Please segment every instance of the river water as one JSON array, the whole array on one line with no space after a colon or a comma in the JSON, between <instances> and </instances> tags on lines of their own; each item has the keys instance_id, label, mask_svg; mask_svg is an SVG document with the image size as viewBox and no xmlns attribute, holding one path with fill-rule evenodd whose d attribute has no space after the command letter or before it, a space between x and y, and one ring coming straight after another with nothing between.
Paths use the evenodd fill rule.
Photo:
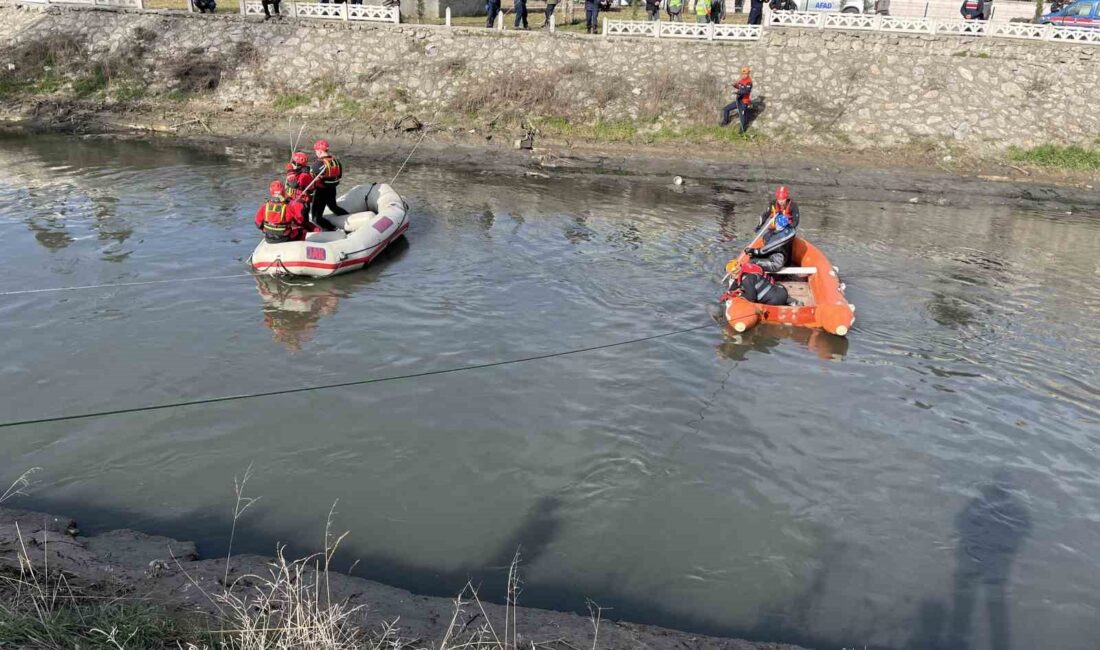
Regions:
<instances>
[{"instance_id":1,"label":"river water","mask_svg":"<svg viewBox=\"0 0 1100 650\"><path fill-rule=\"evenodd\" d=\"M1061 203L1024 208L821 200L801 189L803 231L839 265L858 318L849 339L764 327L737 339L716 325L654 340L498 367L306 393L0 429L0 480L39 466L38 487L22 505L67 512L99 528L131 527L198 540L208 554L224 552L233 505L233 480L252 464L248 493L262 498L241 519L236 549L270 553L277 539L303 551L317 549L333 501L336 527L352 531L342 550L358 574L426 593L452 596L471 575L499 594L503 567L519 546L526 583L521 604L580 610L589 596L616 617L706 632L826 646L1093 648L1100 635L1100 288L1100 217ZM0 231L5 241L0 289L0 423L475 365L616 343L707 324L721 265L747 235L763 200L762 188L663 185L613 177L534 177L422 166L405 170L397 185L413 207L409 236L365 272L296 286L253 279L242 266L258 237L250 218L277 166L272 152L240 148L221 155L161 144L4 135L0 140ZM352 159L350 177L386 178L394 172ZM57 292L10 293L87 285L113 285Z\"/></svg>"}]
</instances>

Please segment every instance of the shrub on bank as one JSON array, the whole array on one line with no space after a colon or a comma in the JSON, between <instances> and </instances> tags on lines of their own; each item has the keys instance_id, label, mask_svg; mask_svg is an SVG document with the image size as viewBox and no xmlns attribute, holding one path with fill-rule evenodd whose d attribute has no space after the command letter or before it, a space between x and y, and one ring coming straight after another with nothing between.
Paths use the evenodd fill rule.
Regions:
<instances>
[{"instance_id":1,"label":"shrub on bank","mask_svg":"<svg viewBox=\"0 0 1100 650\"><path fill-rule=\"evenodd\" d=\"M1091 171L1100 170L1100 149L1092 148L1084 148L1075 146L1065 147L1054 145L1044 145L1029 149L1011 148L1009 152L1009 159L1016 161L1032 163L1043 166L1082 171Z\"/></svg>"}]
</instances>

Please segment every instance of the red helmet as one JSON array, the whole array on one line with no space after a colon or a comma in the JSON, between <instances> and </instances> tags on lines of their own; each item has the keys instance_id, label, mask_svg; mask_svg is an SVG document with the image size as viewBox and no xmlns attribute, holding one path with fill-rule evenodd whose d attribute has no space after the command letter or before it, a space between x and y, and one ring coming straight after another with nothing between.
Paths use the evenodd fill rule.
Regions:
<instances>
[{"instance_id":1,"label":"red helmet","mask_svg":"<svg viewBox=\"0 0 1100 650\"><path fill-rule=\"evenodd\" d=\"M272 196L282 196L285 189L283 183L279 181L273 181L269 187L269 194Z\"/></svg>"},{"instance_id":2,"label":"red helmet","mask_svg":"<svg viewBox=\"0 0 1100 650\"><path fill-rule=\"evenodd\" d=\"M775 193L775 197L776 201L785 201L789 200L789 189L785 186L780 186Z\"/></svg>"},{"instance_id":3,"label":"red helmet","mask_svg":"<svg viewBox=\"0 0 1100 650\"><path fill-rule=\"evenodd\" d=\"M295 170L295 165L292 163L287 163L285 166L285 171L290 172Z\"/></svg>"},{"instance_id":4,"label":"red helmet","mask_svg":"<svg viewBox=\"0 0 1100 650\"><path fill-rule=\"evenodd\" d=\"M306 153L298 151L300 152L295 152L292 156L292 162L297 165L306 165L308 162L308 157ZM327 143L325 143L324 149L328 150L327 149L328 147ZM318 146L321 142L325 141L319 141Z\"/></svg>"},{"instance_id":5,"label":"red helmet","mask_svg":"<svg viewBox=\"0 0 1100 650\"><path fill-rule=\"evenodd\" d=\"M326 139L321 139L316 141L314 145L314 150L327 151L329 150L329 143Z\"/></svg>"}]
</instances>

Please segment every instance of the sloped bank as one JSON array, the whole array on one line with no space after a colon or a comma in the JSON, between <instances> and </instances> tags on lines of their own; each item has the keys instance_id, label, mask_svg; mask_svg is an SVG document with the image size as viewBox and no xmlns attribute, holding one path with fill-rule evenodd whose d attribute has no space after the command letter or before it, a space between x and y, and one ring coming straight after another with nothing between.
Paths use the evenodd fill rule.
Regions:
<instances>
[{"instance_id":1,"label":"sloped bank","mask_svg":"<svg viewBox=\"0 0 1100 650\"><path fill-rule=\"evenodd\" d=\"M20 640L17 616L20 599L30 600L38 593L46 593L33 617L41 617L43 607L66 601L127 602L127 618L139 618L179 636L204 630L227 630L225 612L230 607L222 596L228 583L247 588L252 576L267 577L278 563L275 558L245 555L216 559L200 559L195 544L121 529L87 537L81 535L75 521L67 517L0 507L0 642ZM713 650L798 650L798 646L701 636L650 626L601 620L597 633L592 620L574 614L519 607L509 614L503 605L470 603L456 624L468 632L490 621L501 637L508 618L516 632L516 641L488 641L476 648L538 647L562 650L596 647L606 650L694 648ZM396 631L384 648L457 648L460 636L451 628L452 645L443 644L454 617L455 604L453 600L421 596L374 582L333 572L323 576L325 597L355 609L348 622L366 631L365 640L394 620ZM184 646L194 638L167 638ZM59 583L58 598L47 597ZM172 624L175 619L186 620L187 624Z\"/></svg>"},{"instance_id":2,"label":"sloped bank","mask_svg":"<svg viewBox=\"0 0 1100 650\"><path fill-rule=\"evenodd\" d=\"M648 39L606 39L576 34L521 33L426 26L385 26L300 22L259 22L237 16L71 9L40 9L0 9L0 34L9 45L0 56L0 95L43 102L96 101L104 112L211 116L230 114L264 129L288 115L323 117L354 133L388 132L400 118L457 130L534 129L579 141L618 139L684 143L737 140L732 130L719 131L715 124L741 64L753 66L764 110L752 130L780 142L842 145L858 149L924 143L949 143L983 153L1052 143L1093 147L1100 133L1089 108L1100 102L1100 81L1094 73L1100 46L958 37L772 29L760 43L718 44Z\"/></svg>"}]
</instances>

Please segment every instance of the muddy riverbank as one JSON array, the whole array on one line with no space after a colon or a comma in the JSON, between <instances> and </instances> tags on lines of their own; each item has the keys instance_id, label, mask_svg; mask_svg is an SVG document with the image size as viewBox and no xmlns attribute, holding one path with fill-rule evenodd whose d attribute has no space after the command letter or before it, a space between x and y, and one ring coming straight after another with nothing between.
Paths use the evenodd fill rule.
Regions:
<instances>
[{"instance_id":1,"label":"muddy riverbank","mask_svg":"<svg viewBox=\"0 0 1100 650\"><path fill-rule=\"evenodd\" d=\"M184 618L197 630L223 629L226 584L247 594L253 576L268 577L277 561L272 557L241 555L230 558L203 558L194 543L128 530L115 530L90 536L81 535L78 522L69 517L0 507L0 578L30 580L30 565L38 575L34 584L50 586L64 575L64 596L73 600L114 599L148 609L153 617ZM597 633L592 620L575 614L517 607L513 618L517 631L517 647L565 649L597 647L607 650L698 648L714 650L798 650L798 646L702 636L651 626L615 622L609 610L602 617ZM400 648L440 647L455 614L454 600L421 596L362 578L331 572L326 576L332 600L357 609L352 622L369 634L377 634L384 624L394 623ZM489 603L467 605L458 619L460 627L472 630L489 621L502 636L506 618L506 607ZM17 593L18 586L6 580L0 583L0 597L9 609L31 595ZM0 633L6 639L16 633L11 614L0 608Z\"/></svg>"},{"instance_id":2,"label":"muddy riverbank","mask_svg":"<svg viewBox=\"0 0 1100 650\"><path fill-rule=\"evenodd\" d=\"M444 128L416 122L416 129L377 129L372 126L318 118L288 120L275 113L261 116L212 111L196 114L166 106L129 107L92 102L37 100L11 103L0 115L0 130L12 133L63 133L87 139L175 140L205 150L255 160L281 155L303 124L307 125L301 142L327 136L345 159L362 159L398 170L405 166L462 166L476 164L482 173L525 176L612 175L671 185L679 175L686 186L769 185L786 183L809 189L822 198L919 202L961 206L976 198L987 204L1027 206L1053 200L1083 206L1100 205L1100 173L1051 168L968 154L964 148L940 146L910 146L875 149L847 149L835 146L797 145L760 138L731 143L670 143L645 145L609 142L597 143L536 135L532 150L516 149L509 130Z\"/></svg>"}]
</instances>

